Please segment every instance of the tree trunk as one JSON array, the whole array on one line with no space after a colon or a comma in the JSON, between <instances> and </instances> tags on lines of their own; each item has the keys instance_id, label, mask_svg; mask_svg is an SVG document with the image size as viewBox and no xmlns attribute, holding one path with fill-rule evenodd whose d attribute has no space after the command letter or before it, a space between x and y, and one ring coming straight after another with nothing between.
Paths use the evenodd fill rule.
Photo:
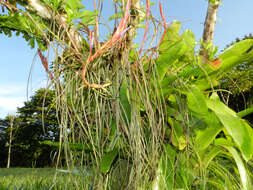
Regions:
<instances>
[{"instance_id":1,"label":"tree trunk","mask_svg":"<svg viewBox=\"0 0 253 190\"><path fill-rule=\"evenodd\" d=\"M203 36L203 43L205 44L212 43L213 41L214 35L214 31L217 18L217 14L219 5L219 1L217 0L213 3L209 0L208 6L207 13L205 20ZM207 59L209 58L208 51L202 46L200 51L200 55L205 56L203 57Z\"/></svg>"},{"instance_id":2,"label":"tree trunk","mask_svg":"<svg viewBox=\"0 0 253 190\"><path fill-rule=\"evenodd\" d=\"M10 166L10 162L11 152L12 136L12 132L13 126L14 117L10 117L10 128L9 143L8 155L7 168L11 167Z\"/></svg>"},{"instance_id":3,"label":"tree trunk","mask_svg":"<svg viewBox=\"0 0 253 190\"><path fill-rule=\"evenodd\" d=\"M131 48L132 42L135 36L137 26L139 23L139 17L140 4L140 0L132 0L132 2L130 12L130 16L128 25L129 29L126 33L126 43L124 49L122 53L123 55L123 60L121 61L126 62L128 60L129 52Z\"/></svg>"}]
</instances>

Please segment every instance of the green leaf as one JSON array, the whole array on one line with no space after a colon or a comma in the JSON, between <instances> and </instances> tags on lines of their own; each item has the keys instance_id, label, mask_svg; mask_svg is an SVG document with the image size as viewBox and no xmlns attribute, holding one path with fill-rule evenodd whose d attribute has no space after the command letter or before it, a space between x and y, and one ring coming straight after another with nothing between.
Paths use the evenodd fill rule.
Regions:
<instances>
[{"instance_id":1,"label":"green leaf","mask_svg":"<svg viewBox=\"0 0 253 190\"><path fill-rule=\"evenodd\" d=\"M124 15L125 14L121 11L122 12L119 12L111 16L108 20L110 21L114 19L118 19L123 17Z\"/></svg>"},{"instance_id":2,"label":"green leaf","mask_svg":"<svg viewBox=\"0 0 253 190\"><path fill-rule=\"evenodd\" d=\"M195 86L193 86L195 85L191 86L186 94L187 96L188 106L191 111L196 114L199 118L204 117L206 117L208 113L208 107L207 107L204 94Z\"/></svg>"},{"instance_id":3,"label":"green leaf","mask_svg":"<svg viewBox=\"0 0 253 190\"><path fill-rule=\"evenodd\" d=\"M122 113L124 120L127 123L125 124L129 124L131 121L131 106L128 99L128 95L127 95L128 93L127 84L124 82L121 87L120 90L120 98L122 109Z\"/></svg>"},{"instance_id":4,"label":"green leaf","mask_svg":"<svg viewBox=\"0 0 253 190\"><path fill-rule=\"evenodd\" d=\"M179 40L179 41L175 43L172 45L168 43L167 46L167 48L162 51L159 56L157 60L157 69L159 77L159 81L161 82L164 78L166 73L169 69L171 65L187 51L187 47L185 44L184 40Z\"/></svg>"},{"instance_id":5,"label":"green leaf","mask_svg":"<svg viewBox=\"0 0 253 190\"><path fill-rule=\"evenodd\" d=\"M253 45L253 39L247 39L236 43L220 54L218 57L221 61L222 65L218 71L217 73L215 70L214 74L216 75L221 74L228 71L232 68L242 62L247 61L253 58L253 51L248 51Z\"/></svg>"},{"instance_id":6,"label":"green leaf","mask_svg":"<svg viewBox=\"0 0 253 190\"><path fill-rule=\"evenodd\" d=\"M231 136L241 151L244 158L247 161L252 158L253 152L253 130L247 123L247 122L238 117L235 112L222 103L223 102L207 99L206 101L208 108L212 110L216 115L227 131L230 136L231 134Z\"/></svg>"},{"instance_id":7,"label":"green leaf","mask_svg":"<svg viewBox=\"0 0 253 190\"><path fill-rule=\"evenodd\" d=\"M241 118L253 113L253 107L249 108L248 108L238 113L237 112L237 116Z\"/></svg>"},{"instance_id":8,"label":"green leaf","mask_svg":"<svg viewBox=\"0 0 253 190\"><path fill-rule=\"evenodd\" d=\"M213 142L217 135L221 132L224 127L223 126L219 121L217 117L214 113L212 113L212 112L208 114L208 120L206 120L207 127L203 130L195 130L196 134L195 141L195 146L197 150L197 151L201 151L207 148Z\"/></svg>"},{"instance_id":9,"label":"green leaf","mask_svg":"<svg viewBox=\"0 0 253 190\"><path fill-rule=\"evenodd\" d=\"M76 15L77 16L73 18L81 18L83 24L88 25L95 25L96 23L96 16L97 12L93 12L88 10L85 10L81 12Z\"/></svg>"},{"instance_id":10,"label":"green leaf","mask_svg":"<svg viewBox=\"0 0 253 190\"><path fill-rule=\"evenodd\" d=\"M197 81L193 83L198 89L203 90L204 90L215 87L219 85L219 82L215 79L208 77L203 79L197 80Z\"/></svg>"},{"instance_id":11,"label":"green leaf","mask_svg":"<svg viewBox=\"0 0 253 190\"><path fill-rule=\"evenodd\" d=\"M153 189L173 189L174 183L174 173L176 154L177 154L173 147L168 144L165 148L165 150L162 155L158 166L157 176L154 181L153 184Z\"/></svg>"},{"instance_id":12,"label":"green leaf","mask_svg":"<svg viewBox=\"0 0 253 190\"><path fill-rule=\"evenodd\" d=\"M173 145L177 147L178 147L179 150L183 150L186 146L187 145L186 138L184 134L184 132L183 128L178 121L175 120L170 117L169 116L168 121L171 127L172 133L171 140Z\"/></svg>"},{"instance_id":13,"label":"green leaf","mask_svg":"<svg viewBox=\"0 0 253 190\"><path fill-rule=\"evenodd\" d=\"M229 146L229 143L225 143L219 144L219 142L215 143L218 145L220 145L228 150L232 156L236 163L238 171L239 171L240 176L242 185L242 189L245 190L251 190L252 188L252 184L251 184L247 169L246 168L244 163L240 155L237 151L233 146Z\"/></svg>"},{"instance_id":14,"label":"green leaf","mask_svg":"<svg viewBox=\"0 0 253 190\"><path fill-rule=\"evenodd\" d=\"M192 53L192 58L195 51L195 47L196 43L195 41L195 37L192 31L190 30L186 30L182 35L181 37L185 42L188 47L188 52L191 53Z\"/></svg>"},{"instance_id":15,"label":"green leaf","mask_svg":"<svg viewBox=\"0 0 253 190\"><path fill-rule=\"evenodd\" d=\"M200 155L203 164L205 168L208 168L209 163L219 154L224 151L220 148L222 147L217 146L213 146L211 147L210 148L210 149L202 151L201 153L201 157Z\"/></svg>"},{"instance_id":16,"label":"green leaf","mask_svg":"<svg viewBox=\"0 0 253 190\"><path fill-rule=\"evenodd\" d=\"M174 21L172 25L166 29L166 32L164 36L163 40L160 45L159 48L159 52L162 52L168 48L168 46L169 46L181 39L179 35L179 32L181 27L181 23L176 21Z\"/></svg>"},{"instance_id":17,"label":"green leaf","mask_svg":"<svg viewBox=\"0 0 253 190\"><path fill-rule=\"evenodd\" d=\"M118 153L118 151L116 150L112 150L114 151L111 151L105 154L103 157L101 165L101 171L103 174L107 174L105 173L109 172L110 169L112 164L116 157Z\"/></svg>"},{"instance_id":18,"label":"green leaf","mask_svg":"<svg viewBox=\"0 0 253 190\"><path fill-rule=\"evenodd\" d=\"M81 0L68 0L66 4L70 9L74 11L74 12L79 10L85 8L84 5L83 5Z\"/></svg>"}]
</instances>

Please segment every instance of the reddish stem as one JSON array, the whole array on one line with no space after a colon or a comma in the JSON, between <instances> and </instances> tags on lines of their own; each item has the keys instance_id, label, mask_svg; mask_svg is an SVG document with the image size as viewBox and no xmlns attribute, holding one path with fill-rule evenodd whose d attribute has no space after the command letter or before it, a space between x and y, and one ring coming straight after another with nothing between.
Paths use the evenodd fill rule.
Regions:
<instances>
[{"instance_id":1,"label":"reddish stem","mask_svg":"<svg viewBox=\"0 0 253 190\"><path fill-rule=\"evenodd\" d=\"M160 14L162 18L162 24L164 28L164 31L161 39L160 42L161 43L165 35L167 27L166 24L166 20L163 12L162 7L161 1L159 1L159 4Z\"/></svg>"},{"instance_id":2,"label":"reddish stem","mask_svg":"<svg viewBox=\"0 0 253 190\"><path fill-rule=\"evenodd\" d=\"M146 38L148 30L148 20L150 11L149 0L146 0L147 7L146 10L146 18L145 29L145 33L144 34L142 43L141 48L139 51L139 55L140 53L141 55L143 48Z\"/></svg>"},{"instance_id":3,"label":"reddish stem","mask_svg":"<svg viewBox=\"0 0 253 190\"><path fill-rule=\"evenodd\" d=\"M49 76L52 81L56 81L55 80L51 72L49 71L47 58L43 56L43 55L40 49L38 49L38 53L40 57L42 63L45 69Z\"/></svg>"}]
</instances>

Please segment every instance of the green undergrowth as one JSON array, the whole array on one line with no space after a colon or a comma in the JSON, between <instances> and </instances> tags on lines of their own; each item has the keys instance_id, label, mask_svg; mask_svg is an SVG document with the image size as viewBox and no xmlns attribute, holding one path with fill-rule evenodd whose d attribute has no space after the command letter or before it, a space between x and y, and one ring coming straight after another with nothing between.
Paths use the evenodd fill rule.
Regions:
<instances>
[{"instance_id":1,"label":"green undergrowth","mask_svg":"<svg viewBox=\"0 0 253 190\"><path fill-rule=\"evenodd\" d=\"M87 173L84 173L77 170L67 170L59 169L59 170L52 168L35 168L37 169L29 168L10 168L12 169L0 168L0 190L83 190L90 189L90 184L88 183L90 175L87 175Z\"/></svg>"}]
</instances>

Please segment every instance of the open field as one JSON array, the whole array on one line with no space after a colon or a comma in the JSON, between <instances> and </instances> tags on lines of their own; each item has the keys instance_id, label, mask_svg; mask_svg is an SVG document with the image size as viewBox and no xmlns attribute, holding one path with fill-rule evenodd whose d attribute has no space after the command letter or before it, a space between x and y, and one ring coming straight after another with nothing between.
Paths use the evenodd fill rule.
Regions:
<instances>
[{"instance_id":1,"label":"open field","mask_svg":"<svg viewBox=\"0 0 253 190\"><path fill-rule=\"evenodd\" d=\"M90 188L88 182L88 176L84 174L84 175L74 172L70 173L66 172L60 172L53 168L38 168L34 169L30 168L12 168L8 169L4 168L0 168L0 190L72 190L85 189L85 190Z\"/></svg>"}]
</instances>

